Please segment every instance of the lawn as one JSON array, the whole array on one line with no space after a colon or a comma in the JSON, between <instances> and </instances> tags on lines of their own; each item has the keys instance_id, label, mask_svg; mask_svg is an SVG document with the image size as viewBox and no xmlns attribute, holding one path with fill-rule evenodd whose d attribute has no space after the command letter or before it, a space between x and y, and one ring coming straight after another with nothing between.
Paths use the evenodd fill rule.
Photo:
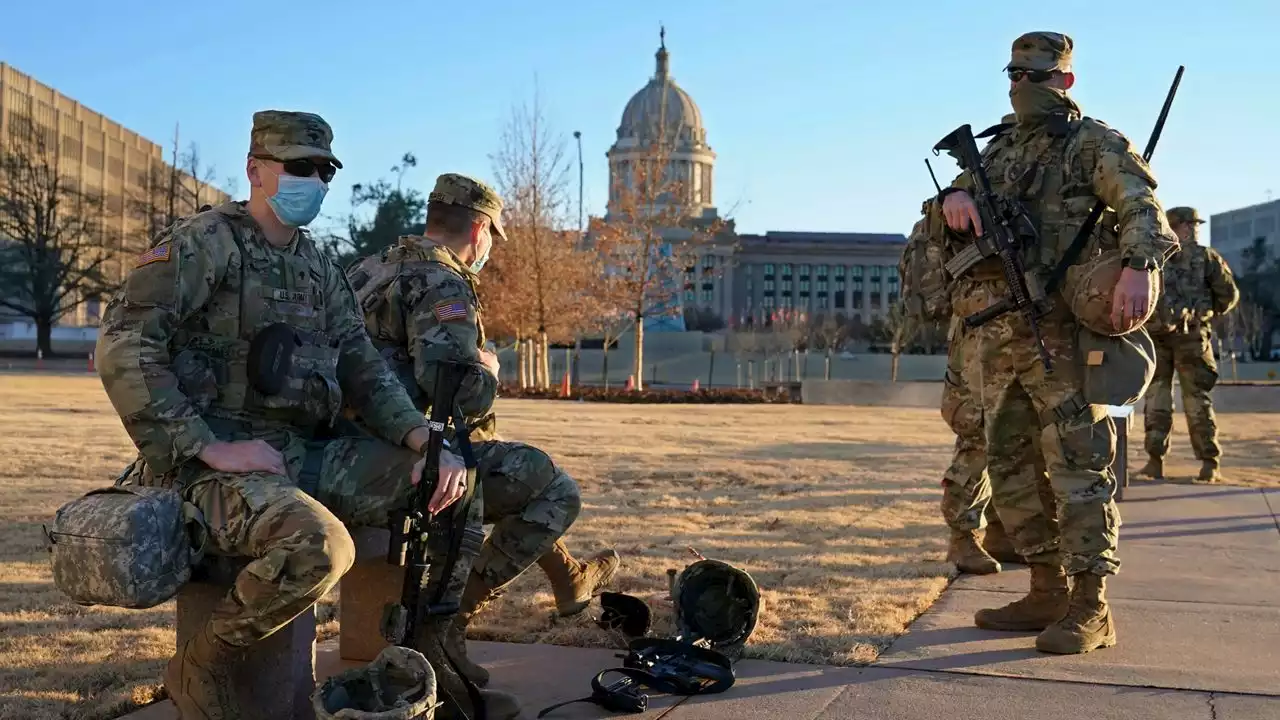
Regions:
<instances>
[{"instance_id":1,"label":"lawn","mask_svg":"<svg viewBox=\"0 0 1280 720\"><path fill-rule=\"evenodd\" d=\"M852 664L870 662L943 591L955 571L943 561L947 539L939 514L939 478L950 456L951 438L936 411L825 406L613 405L571 402L510 400L500 402L500 428L506 437L530 442L548 451L582 486L585 510L566 540L579 556L610 544L622 554L624 565L612 589L639 595L655 608L655 633L672 630L666 571L691 562L690 548L749 570L761 587L766 609L745 656L797 662ZM95 376L0 375L0 718L102 720L157 697L161 667L173 651L172 602L148 611L80 607L64 598L51 584L40 527L62 503L112 480L134 453ZM570 620L552 618L553 601L541 570L534 566L473 624L473 639L606 646L618 639L593 626L594 609ZM1220 415L1228 478L1243 484L1280 485L1279 415ZM1180 417L1168 473L1190 478L1195 472ZM323 633L336 631L334 596L322 602ZM1141 462L1141 440L1135 440L1131 462Z\"/></svg>"}]
</instances>

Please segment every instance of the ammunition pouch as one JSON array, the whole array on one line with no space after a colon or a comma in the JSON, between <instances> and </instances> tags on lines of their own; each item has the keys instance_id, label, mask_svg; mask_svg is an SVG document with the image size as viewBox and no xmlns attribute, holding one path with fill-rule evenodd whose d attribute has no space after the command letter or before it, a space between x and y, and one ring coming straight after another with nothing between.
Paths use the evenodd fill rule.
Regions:
<instances>
[{"instance_id":1,"label":"ammunition pouch","mask_svg":"<svg viewBox=\"0 0 1280 720\"><path fill-rule=\"evenodd\" d=\"M260 330L249 343L245 372L250 386L260 396L256 399L263 408L297 415L295 422L306 427L332 422L341 408L342 395L337 379L338 349L319 333L299 329L284 323L275 323Z\"/></svg>"}]
</instances>

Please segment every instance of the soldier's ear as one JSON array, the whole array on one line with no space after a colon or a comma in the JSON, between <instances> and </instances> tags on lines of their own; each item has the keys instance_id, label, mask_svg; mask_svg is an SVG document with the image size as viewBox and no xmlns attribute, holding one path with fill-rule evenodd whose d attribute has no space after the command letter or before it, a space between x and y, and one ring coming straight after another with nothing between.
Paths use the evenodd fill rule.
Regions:
<instances>
[{"instance_id":1,"label":"soldier's ear","mask_svg":"<svg viewBox=\"0 0 1280 720\"><path fill-rule=\"evenodd\" d=\"M249 181L251 187L262 187L262 180L260 174L260 164L256 162L254 157L250 156L246 158L246 176Z\"/></svg>"}]
</instances>

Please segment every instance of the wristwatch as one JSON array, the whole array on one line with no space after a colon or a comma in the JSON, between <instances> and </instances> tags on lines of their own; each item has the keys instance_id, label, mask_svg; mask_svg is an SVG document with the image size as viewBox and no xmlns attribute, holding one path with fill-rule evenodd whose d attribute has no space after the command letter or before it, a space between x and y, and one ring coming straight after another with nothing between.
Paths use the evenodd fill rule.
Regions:
<instances>
[{"instance_id":1,"label":"wristwatch","mask_svg":"<svg viewBox=\"0 0 1280 720\"><path fill-rule=\"evenodd\" d=\"M1154 265L1150 259L1145 257L1130 257L1124 260L1123 266L1142 271L1148 271L1153 269Z\"/></svg>"}]
</instances>

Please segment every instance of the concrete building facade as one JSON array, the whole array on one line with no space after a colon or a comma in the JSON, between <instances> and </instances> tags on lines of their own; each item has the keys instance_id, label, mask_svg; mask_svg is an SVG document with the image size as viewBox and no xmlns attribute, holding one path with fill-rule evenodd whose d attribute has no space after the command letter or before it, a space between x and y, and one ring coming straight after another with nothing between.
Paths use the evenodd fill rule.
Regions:
<instances>
[{"instance_id":1,"label":"concrete building facade","mask_svg":"<svg viewBox=\"0 0 1280 720\"><path fill-rule=\"evenodd\" d=\"M1280 235L1280 199L1231 210L1209 216L1210 246L1222 254L1234 273L1240 275L1249 268L1245 253L1260 241L1269 248L1270 256L1274 258Z\"/></svg>"},{"instance_id":2,"label":"concrete building facade","mask_svg":"<svg viewBox=\"0 0 1280 720\"><path fill-rule=\"evenodd\" d=\"M105 265L108 279L119 283L132 265L127 261L148 245L151 225L143 208L150 200L173 196L176 202L174 210L178 215L191 213L202 204L218 204L232 199L227 193L184 172L174 172L163 147L6 64L0 62L0 143L12 143L35 132L47 153L55 154L58 168L68 186L81 193L102 198L104 216L99 237L100 247L113 258ZM97 326L105 298L88 300L62 319L61 325ZM15 320L12 315L0 318L0 322Z\"/></svg>"}]
</instances>

